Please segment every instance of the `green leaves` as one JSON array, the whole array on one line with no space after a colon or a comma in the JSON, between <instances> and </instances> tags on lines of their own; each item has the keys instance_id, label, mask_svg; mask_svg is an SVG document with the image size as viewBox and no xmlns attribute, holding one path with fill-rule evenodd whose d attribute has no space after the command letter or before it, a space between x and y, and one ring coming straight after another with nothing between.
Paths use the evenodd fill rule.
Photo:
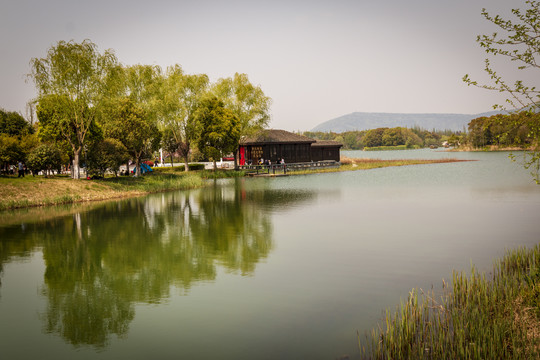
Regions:
<instances>
[{"instance_id":1,"label":"green leaves","mask_svg":"<svg viewBox=\"0 0 540 360\"><path fill-rule=\"evenodd\" d=\"M198 143L199 150L209 158L215 161L219 159L225 154L236 150L240 137L240 125L237 117L231 110L227 109L222 101L215 97L211 97L202 101L200 106L195 114L195 119L200 125L202 129Z\"/></svg>"},{"instance_id":2,"label":"green leaves","mask_svg":"<svg viewBox=\"0 0 540 360\"><path fill-rule=\"evenodd\" d=\"M246 74L235 73L234 78L229 78L219 79L213 87L212 92L224 102L225 106L233 112L239 119L241 135L246 135L261 129L267 126L270 119L270 112L271 99L267 97L259 86L255 86L251 84Z\"/></svg>"},{"instance_id":3,"label":"green leaves","mask_svg":"<svg viewBox=\"0 0 540 360\"><path fill-rule=\"evenodd\" d=\"M116 174L118 171L121 165L126 163L130 159L126 148L119 140L108 138L101 141L97 142L89 149L87 157L87 165L91 174L95 173L103 177L108 169Z\"/></svg>"},{"instance_id":4,"label":"green leaves","mask_svg":"<svg viewBox=\"0 0 540 360\"><path fill-rule=\"evenodd\" d=\"M487 20L502 30L502 35L496 32L490 35L480 35L476 38L478 43L490 56L502 56L516 62L517 70L536 69L540 68L539 60L540 50L540 37L538 33L540 26L539 20L540 10L540 3L536 1L525 1L528 8L524 11L520 9L512 9L514 20L506 20L499 16L491 16L485 8L482 11L482 16ZM510 97L505 101L512 107L521 111L531 105L536 106L540 101L540 92L534 87L527 86L521 81L517 81L513 84L509 83L492 68L490 60L485 59L485 71L489 74L493 85L485 84L481 85L470 79L468 75L463 76L463 81L469 85L477 86L490 90L507 93ZM498 104L497 108L505 108Z\"/></svg>"},{"instance_id":5,"label":"green leaves","mask_svg":"<svg viewBox=\"0 0 540 360\"><path fill-rule=\"evenodd\" d=\"M501 56L515 62L517 70L540 70L540 1L526 0L524 9L512 9L513 20L506 20L499 16L491 16L485 8L482 11L482 16L487 20L502 30L502 36L496 32L491 35L478 35L477 41L487 54L494 56ZM505 102L518 112L517 117L523 116L519 112L524 110L536 112L540 106L540 93L535 86L529 86L522 80L517 80L512 84L494 70L489 59L485 59L485 72L490 76L491 84L480 84L470 79L468 75L463 76L463 81L469 85L477 86L485 89L505 93L509 96ZM528 142L534 147L524 155L524 165L526 169L533 168L533 177L539 184L540 156L538 145L540 141L540 133L536 131ZM475 125L472 121L469 127L473 144L482 143L487 146L492 139L486 139L486 133L475 129ZM503 136L496 137L497 142L502 140L506 142L516 138L515 132L519 132L519 128L507 131ZM528 122L527 125L537 129L539 121L534 115L533 123ZM499 104L493 107L497 109L505 109L505 106ZM530 79L531 75L527 72L526 76Z\"/></svg>"},{"instance_id":6,"label":"green leaves","mask_svg":"<svg viewBox=\"0 0 540 360\"><path fill-rule=\"evenodd\" d=\"M177 64L168 68L166 73L161 82L160 109L160 126L167 131L167 142L166 146L169 152L173 152L180 151L187 165L189 152L191 148L191 143L196 141L199 135L199 129L194 122L193 117L195 111L199 105L202 97L206 94L209 82L208 76L204 74L194 75L184 74L180 66ZM170 147L173 143L177 145L174 150ZM185 166L187 172L189 167Z\"/></svg>"},{"instance_id":7,"label":"green leaves","mask_svg":"<svg viewBox=\"0 0 540 360\"><path fill-rule=\"evenodd\" d=\"M92 140L102 140L101 128L105 136L117 139L127 148L131 156L138 164L144 154L149 154L157 148L162 131L167 130L167 146L170 152L179 151L187 163L192 144L198 141L201 131L205 130L209 140L220 151L233 152L238 144L239 136L265 127L270 119L269 112L270 98L265 96L260 87L252 85L245 74L235 74L233 78L221 79L213 86L213 91L223 106L213 117L224 121L220 129L207 132L193 116L201 104L201 99L208 94L209 80L206 74L190 75L184 73L180 65L170 66L164 74L158 65L142 65L124 66L119 64L112 49L99 53L95 44L88 40L79 43L72 41L60 41L49 49L45 57L31 59L31 72L28 76L35 84L39 94L37 101L37 113L40 121L38 134L41 141L69 143L74 160L73 177L78 178L78 160L83 149L92 146ZM236 140L233 146L231 138ZM228 136L223 137L224 130Z\"/></svg>"},{"instance_id":8,"label":"green leaves","mask_svg":"<svg viewBox=\"0 0 540 360\"><path fill-rule=\"evenodd\" d=\"M15 136L19 136L30 133L33 133L33 129L29 123L17 112L7 112L0 108L0 134L5 134Z\"/></svg>"}]
</instances>

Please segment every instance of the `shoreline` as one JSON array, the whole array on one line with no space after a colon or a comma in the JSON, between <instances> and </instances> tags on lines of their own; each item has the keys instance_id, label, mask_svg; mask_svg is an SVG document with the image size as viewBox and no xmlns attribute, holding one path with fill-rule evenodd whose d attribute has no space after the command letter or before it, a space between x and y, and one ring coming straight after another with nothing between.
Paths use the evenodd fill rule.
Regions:
<instances>
[{"instance_id":1,"label":"shoreline","mask_svg":"<svg viewBox=\"0 0 540 360\"><path fill-rule=\"evenodd\" d=\"M245 173L232 170L219 170L215 172L203 170L184 173L162 171L136 178L132 177L114 177L97 180L74 180L65 176L44 177L40 176L33 177L29 176L21 179L14 176L0 177L0 211L6 211L26 208L45 207L53 205L59 205L85 203L124 199L143 196L153 193L194 189L206 186L205 181L209 179L244 177ZM364 170L386 167L470 161L470 160L449 159L429 160L416 159L404 160L355 159L342 156L342 164L339 168L318 170L293 171L289 175L302 175Z\"/></svg>"},{"instance_id":2,"label":"shoreline","mask_svg":"<svg viewBox=\"0 0 540 360\"><path fill-rule=\"evenodd\" d=\"M515 147L500 147L495 145L491 145L483 148L472 148L474 147L458 148L447 149L444 151L449 152L501 152L528 151L534 151L536 150L532 147L527 148Z\"/></svg>"}]
</instances>

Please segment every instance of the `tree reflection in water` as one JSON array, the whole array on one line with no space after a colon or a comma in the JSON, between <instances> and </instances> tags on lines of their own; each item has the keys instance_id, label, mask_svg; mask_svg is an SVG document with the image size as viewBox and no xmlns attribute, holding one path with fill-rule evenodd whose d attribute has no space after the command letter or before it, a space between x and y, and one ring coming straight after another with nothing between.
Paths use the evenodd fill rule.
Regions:
<instances>
[{"instance_id":1,"label":"tree reflection in water","mask_svg":"<svg viewBox=\"0 0 540 360\"><path fill-rule=\"evenodd\" d=\"M134 199L106 204L99 208L27 227L24 231L19 227L17 241L0 240L0 264L19 254L41 246L46 266L45 283L41 293L49 300L46 309L41 315L45 332L57 334L75 346L91 345L99 348L107 346L111 335L122 337L127 336L129 325L135 315L134 305L138 303L161 303L170 297L171 285L187 294L193 283L215 280L218 266L245 276L253 274L257 263L268 256L273 247L271 218L269 211L312 198L314 192L261 189L257 191L245 190L244 179L238 179L230 186L217 185L196 191L159 194L143 199Z\"/></svg>"}]
</instances>

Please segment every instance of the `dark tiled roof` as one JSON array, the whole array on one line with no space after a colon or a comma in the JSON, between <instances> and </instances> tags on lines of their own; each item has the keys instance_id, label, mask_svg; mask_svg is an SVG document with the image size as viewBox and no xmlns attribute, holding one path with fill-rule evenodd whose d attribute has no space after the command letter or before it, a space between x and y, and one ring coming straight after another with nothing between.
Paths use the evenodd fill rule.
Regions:
<instances>
[{"instance_id":1,"label":"dark tiled roof","mask_svg":"<svg viewBox=\"0 0 540 360\"><path fill-rule=\"evenodd\" d=\"M312 147L341 147L344 145L336 141L328 140L316 140L316 142L312 144Z\"/></svg>"},{"instance_id":2,"label":"dark tiled roof","mask_svg":"<svg viewBox=\"0 0 540 360\"><path fill-rule=\"evenodd\" d=\"M270 144L273 143L277 144L290 143L305 143L310 144L316 141L308 137L296 134L283 130L267 129L269 130L263 130L252 136L246 137L240 140L240 145Z\"/></svg>"}]
</instances>

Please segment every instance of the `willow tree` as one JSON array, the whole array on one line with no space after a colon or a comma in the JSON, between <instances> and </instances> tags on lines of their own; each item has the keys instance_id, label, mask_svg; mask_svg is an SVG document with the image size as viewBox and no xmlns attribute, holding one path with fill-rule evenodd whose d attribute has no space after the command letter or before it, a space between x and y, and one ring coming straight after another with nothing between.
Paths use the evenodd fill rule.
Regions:
<instances>
[{"instance_id":1,"label":"willow tree","mask_svg":"<svg viewBox=\"0 0 540 360\"><path fill-rule=\"evenodd\" d=\"M198 139L199 133L199 128L194 120L194 114L200 103L202 96L206 93L209 82L208 76L204 74L194 75L184 74L179 64L168 68L162 82L160 99L161 103L161 124L170 136L168 144L177 144L175 151L178 151L184 160L185 166L185 171L189 171L188 161L192 143Z\"/></svg>"},{"instance_id":2,"label":"willow tree","mask_svg":"<svg viewBox=\"0 0 540 360\"><path fill-rule=\"evenodd\" d=\"M29 76L34 82L38 91L38 103L43 100L50 101L57 101L52 105L58 109L59 116L57 125L63 138L68 142L73 152L72 176L75 180L80 178L79 168L80 156L99 109L103 101L103 85L110 69L117 64L117 59L112 50L106 50L103 54L99 53L95 44L88 40L78 43L71 41L60 41L48 50L46 57L42 58L31 58L31 72Z\"/></svg>"},{"instance_id":3,"label":"willow tree","mask_svg":"<svg viewBox=\"0 0 540 360\"><path fill-rule=\"evenodd\" d=\"M214 85L212 91L218 98L224 102L226 108L232 111L234 115L238 118L240 137L252 134L266 127L270 120L270 112L271 98L266 96L260 87L251 84L246 74L235 73L234 77L219 79ZM237 167L237 148L233 153L235 161L235 167Z\"/></svg>"},{"instance_id":4,"label":"willow tree","mask_svg":"<svg viewBox=\"0 0 540 360\"><path fill-rule=\"evenodd\" d=\"M516 8L511 10L513 19L505 19L498 15L493 16L484 8L481 15L501 32L495 32L489 35L479 35L476 40L489 56L485 60L485 70L491 79L491 83L481 84L473 80L466 74L462 80L469 85L477 86L486 89L507 94L506 106L495 104L495 108L505 109L509 105L514 112L524 111L534 113L539 112L540 102L540 92L537 88L538 71L540 67L540 2L527 0L523 9ZM524 167L533 169L533 176L536 182L540 184L540 124L537 116L528 116L531 120L529 124L530 136L534 139L534 143L530 151L524 153ZM495 57L505 59L514 64L517 70L524 71L523 77L529 81L527 83L520 79L510 83L505 76L496 71L491 60Z\"/></svg>"}]
</instances>

